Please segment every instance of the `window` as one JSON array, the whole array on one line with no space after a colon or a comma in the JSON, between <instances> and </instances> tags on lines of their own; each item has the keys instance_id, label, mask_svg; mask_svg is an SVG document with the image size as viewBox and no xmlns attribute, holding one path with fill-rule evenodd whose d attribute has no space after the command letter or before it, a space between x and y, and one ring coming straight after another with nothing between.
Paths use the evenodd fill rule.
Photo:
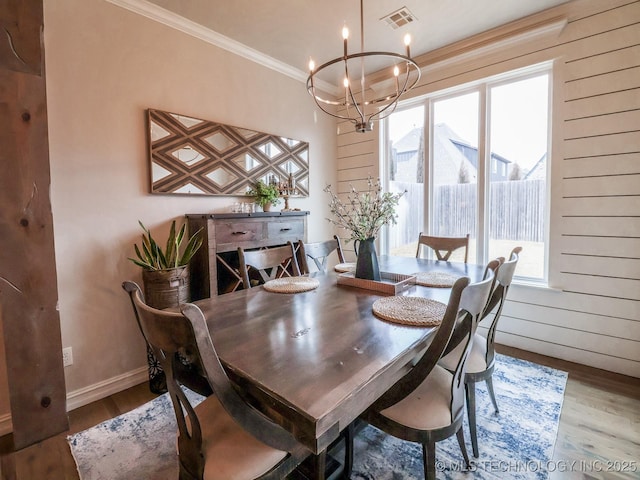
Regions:
<instances>
[{"instance_id":1,"label":"window","mask_svg":"<svg viewBox=\"0 0 640 480\"><path fill-rule=\"evenodd\" d=\"M396 212L398 216L398 224L391 229L386 229L383 238L383 242L393 254L407 256L414 256L416 251L418 234L422 231L424 199L425 190L423 186L425 162L424 147L424 117L425 111L424 104L393 113L387 120L388 127L387 131L389 151L387 153L386 189L394 193L408 191L400 200Z\"/></svg>"},{"instance_id":2,"label":"window","mask_svg":"<svg viewBox=\"0 0 640 480\"><path fill-rule=\"evenodd\" d=\"M424 231L440 236L462 236L469 233L471 237L469 259L482 264L498 256L507 257L514 246L521 245L523 249L517 272L517 277L538 280L544 279L546 274L547 177L549 100L549 71L545 69L532 74L503 76L498 80L488 80L446 95L434 95L393 114L387 119L385 163L388 191L408 191L399 210L398 225L390 227L382 247L382 253L415 256L418 233ZM427 125L415 118L431 118Z\"/></svg>"}]
</instances>

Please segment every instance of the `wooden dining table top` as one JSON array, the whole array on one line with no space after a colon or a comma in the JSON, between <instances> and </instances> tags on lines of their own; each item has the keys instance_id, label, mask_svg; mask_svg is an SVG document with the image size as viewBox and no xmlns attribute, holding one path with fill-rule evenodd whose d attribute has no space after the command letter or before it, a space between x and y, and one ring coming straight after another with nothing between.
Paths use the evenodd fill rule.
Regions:
<instances>
[{"instance_id":1,"label":"wooden dining table top","mask_svg":"<svg viewBox=\"0 0 640 480\"><path fill-rule=\"evenodd\" d=\"M203 310L218 354L231 377L258 407L287 429L313 453L318 454L328 447L348 425L409 370L416 355L428 345L434 328L401 325L382 320L373 314L372 305L376 299L386 295L376 291L337 284L337 273L315 275L320 285L312 291L290 294L268 292L261 286L194 302ZM472 282L482 278L483 268L477 265L424 260L414 258L379 256L380 271L407 274L423 271L440 271L459 276L469 276ZM413 286L400 294L429 298L446 303L451 289Z\"/></svg>"}]
</instances>

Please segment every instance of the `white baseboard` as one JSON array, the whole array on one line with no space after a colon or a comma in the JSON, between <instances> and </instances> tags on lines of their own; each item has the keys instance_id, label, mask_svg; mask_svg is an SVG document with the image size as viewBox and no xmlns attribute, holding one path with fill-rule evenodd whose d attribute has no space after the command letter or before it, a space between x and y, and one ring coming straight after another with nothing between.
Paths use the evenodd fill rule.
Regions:
<instances>
[{"instance_id":1,"label":"white baseboard","mask_svg":"<svg viewBox=\"0 0 640 480\"><path fill-rule=\"evenodd\" d=\"M104 398L149 380L148 379L148 367L142 367L120 375L68 393L66 399L66 405L67 412ZM11 433L13 429L10 412L9 414L0 415L0 436Z\"/></svg>"},{"instance_id":2,"label":"white baseboard","mask_svg":"<svg viewBox=\"0 0 640 480\"><path fill-rule=\"evenodd\" d=\"M124 390L149 380L148 379L148 370L146 366L106 380L88 386L68 393L67 396L67 411L70 411Z\"/></svg>"}]
</instances>

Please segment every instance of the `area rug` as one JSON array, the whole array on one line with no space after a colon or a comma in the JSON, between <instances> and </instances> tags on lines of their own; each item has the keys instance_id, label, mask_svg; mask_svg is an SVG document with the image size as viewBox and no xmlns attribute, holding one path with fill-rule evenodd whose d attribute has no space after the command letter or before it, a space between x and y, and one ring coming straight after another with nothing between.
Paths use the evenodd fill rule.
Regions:
<instances>
[{"instance_id":1,"label":"area rug","mask_svg":"<svg viewBox=\"0 0 640 480\"><path fill-rule=\"evenodd\" d=\"M447 480L470 479L495 480L499 479L538 480L548 479L548 469L553 453L568 373L503 355L497 355L493 383L500 413L496 415L484 382L476 384L476 410L479 456L476 460L472 457L468 425L465 417L464 429L468 453L472 462L471 471L467 471L455 435L436 444L436 469L438 478ZM402 441L386 435L374 427L368 426L356 436L352 480L406 480L423 479L422 448L419 444Z\"/></svg>"},{"instance_id":2,"label":"area rug","mask_svg":"<svg viewBox=\"0 0 640 480\"><path fill-rule=\"evenodd\" d=\"M131 411L86 430L67 437L81 480L174 480L178 478L176 434L177 428L172 404L168 393L166 393ZM185 388L186 395L194 406L202 401L203 397Z\"/></svg>"},{"instance_id":3,"label":"area rug","mask_svg":"<svg viewBox=\"0 0 640 480\"><path fill-rule=\"evenodd\" d=\"M552 458L567 375L563 372L499 354L494 375L494 387L501 413L496 416L483 383L478 385L476 394L480 457L474 460L471 472L463 472L463 462L455 436L438 443L436 455L438 478L445 479L547 479L546 463ZM170 399L164 394L139 408L77 434L69 436L68 440L81 480L175 480L178 475L175 437L176 425ZM389 437L373 427L368 426L356 436L353 480L410 480L423 478L422 453L419 445ZM196 403L203 398L187 390L190 400ZM465 424L467 447L471 451L467 425Z\"/></svg>"}]
</instances>

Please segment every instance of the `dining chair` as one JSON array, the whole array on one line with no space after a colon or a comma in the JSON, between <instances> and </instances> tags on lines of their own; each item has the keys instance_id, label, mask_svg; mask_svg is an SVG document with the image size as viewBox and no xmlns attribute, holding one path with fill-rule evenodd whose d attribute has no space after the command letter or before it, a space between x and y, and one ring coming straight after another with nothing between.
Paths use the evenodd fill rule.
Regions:
<instances>
[{"instance_id":1,"label":"dining chair","mask_svg":"<svg viewBox=\"0 0 640 480\"><path fill-rule=\"evenodd\" d=\"M345 259L340 239L335 234L333 239L324 241L306 243L301 240L298 243L298 257L300 270L302 274L307 274L311 272L309 265L308 259L312 259L318 271L326 273L327 267L327 261L330 254L336 251L340 263L345 263Z\"/></svg>"},{"instance_id":2,"label":"dining chair","mask_svg":"<svg viewBox=\"0 0 640 480\"><path fill-rule=\"evenodd\" d=\"M219 359L202 312L196 305L188 303L180 305L179 311L158 310L146 305L139 286L133 282L124 282L123 287L129 294L140 321L141 328L163 367L167 378L167 385L177 422L178 431L177 436L180 480L282 479L296 468L309 454L288 432L259 412L243 399L231 383ZM194 349L200 357L206 377L214 393L196 406L192 406L174 373L176 365L176 352L182 348Z\"/></svg>"},{"instance_id":3,"label":"dining chair","mask_svg":"<svg viewBox=\"0 0 640 480\"><path fill-rule=\"evenodd\" d=\"M412 369L378 400L362 415L363 419L386 433L406 441L419 442L422 446L425 477L430 480L436 478L435 453L436 443L455 434L467 467L470 467L462 429L464 413L464 377L467 359L479 318L486 304L493 280L491 273L486 279L476 283L469 283L469 278L463 277L454 283L442 322L428 348ZM454 335L462 335L464 348L460 353L455 371L450 372L438 365L438 361Z\"/></svg>"},{"instance_id":4,"label":"dining chair","mask_svg":"<svg viewBox=\"0 0 640 480\"><path fill-rule=\"evenodd\" d=\"M488 329L486 338L479 333L475 334L465 376L465 388L467 404L467 410L472 447L474 457L479 457L477 433L475 383L485 380L488 392L496 413L499 413L492 380L493 373L495 366L495 336L498 323L513 277L522 247L515 247L511 253L508 262L500 257L501 262L495 275L494 286L481 316L481 321L493 313L493 317ZM455 361L461 346L457 346L450 352L446 352L440 362L443 367L451 371L455 366Z\"/></svg>"},{"instance_id":5,"label":"dining chair","mask_svg":"<svg viewBox=\"0 0 640 480\"><path fill-rule=\"evenodd\" d=\"M191 390L205 396L211 395L212 391L209 384L204 375L202 366L197 356L190 351L182 348L176 355L176 363L174 367L174 375L180 382ZM156 393L163 393L167 391L166 384L166 376L159 361L155 356L152 348L142 328L141 321L132 299L132 305L135 318L146 344L147 357L150 373L156 383L151 390ZM146 303L144 295L140 292L142 301Z\"/></svg>"},{"instance_id":6,"label":"dining chair","mask_svg":"<svg viewBox=\"0 0 640 480\"><path fill-rule=\"evenodd\" d=\"M421 258L421 246L425 246L430 248L435 252L437 260L444 261L448 261L454 251L458 250L460 248L464 248L464 263L467 263L468 259L469 234L463 237L442 237L425 235L421 232L418 239L418 245L416 253L416 258Z\"/></svg>"},{"instance_id":7,"label":"dining chair","mask_svg":"<svg viewBox=\"0 0 640 480\"><path fill-rule=\"evenodd\" d=\"M277 247L255 250L245 250L241 247L238 247L239 266L239 272L245 289L254 286L251 281L251 272L256 271L259 275L259 279L254 280L254 284L263 283L269 280L286 276L300 276L300 270L293 245L290 241L285 245Z\"/></svg>"}]
</instances>

